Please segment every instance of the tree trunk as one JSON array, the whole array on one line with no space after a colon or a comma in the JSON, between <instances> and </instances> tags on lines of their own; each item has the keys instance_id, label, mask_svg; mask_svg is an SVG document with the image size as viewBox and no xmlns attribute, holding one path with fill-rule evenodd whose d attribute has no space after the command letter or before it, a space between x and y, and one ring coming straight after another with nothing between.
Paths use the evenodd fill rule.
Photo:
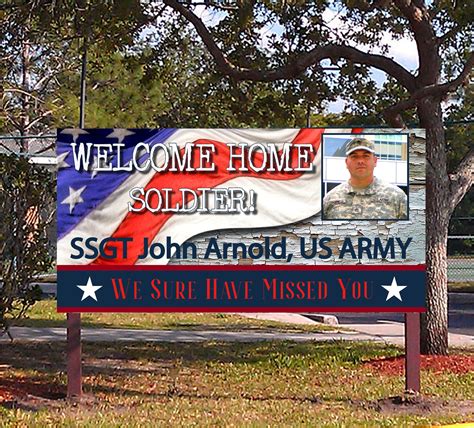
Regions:
<instances>
[{"instance_id":1,"label":"tree trunk","mask_svg":"<svg viewBox=\"0 0 474 428\"><path fill-rule=\"evenodd\" d=\"M25 25L22 42L21 63L21 86L22 90L21 101L21 107L20 126L19 130L20 136L26 136L28 127L30 120L30 64L31 60L30 43L28 37L28 27ZM20 141L21 152L28 152L28 141L22 138Z\"/></svg>"},{"instance_id":2,"label":"tree trunk","mask_svg":"<svg viewBox=\"0 0 474 428\"><path fill-rule=\"evenodd\" d=\"M427 273L426 294L426 300L427 312L422 315L421 326L421 353L426 354L446 355L448 351L448 304L447 281L447 239L450 214L449 196L449 180L447 172L447 158L445 148L445 136L442 119L440 100L432 98L427 98L420 101L418 108L418 114L421 126L426 129L426 145L427 173L426 198L426 243L427 247L426 256Z\"/></svg>"}]
</instances>

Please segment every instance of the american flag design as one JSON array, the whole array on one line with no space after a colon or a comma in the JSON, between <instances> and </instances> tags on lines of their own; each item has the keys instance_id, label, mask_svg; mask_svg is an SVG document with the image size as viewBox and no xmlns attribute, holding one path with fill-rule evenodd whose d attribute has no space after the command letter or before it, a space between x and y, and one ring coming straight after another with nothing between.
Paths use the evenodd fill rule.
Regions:
<instances>
[{"instance_id":1,"label":"american flag design","mask_svg":"<svg viewBox=\"0 0 474 428\"><path fill-rule=\"evenodd\" d=\"M315 215L321 211L321 142L323 132L342 133L361 132L355 129L338 129L305 128L299 129L59 129L57 139L58 175L58 248L57 265L109 265L168 264L168 259L139 259L140 243L146 237L150 243L164 243L168 237L174 242L180 244L201 233L232 228L257 228L278 226L293 223ZM213 172L158 172L152 169L146 172L136 171L98 171L101 160L91 155L88 170L77 170L75 166L73 148L81 144L123 144L119 160L113 153L106 161L111 165L125 164L131 160L135 146L141 142L150 146L175 144L183 151L186 145L197 142L213 144L216 148L213 160L216 166ZM254 212L213 214L198 212L187 214L164 212L130 212L128 206L131 201L130 190L136 187L163 189L168 188L176 190L174 198L178 198L180 188L193 189L198 198L202 198L198 188L240 188L255 193L258 204ZM228 147L230 143L265 144L285 145L311 144L314 150L311 161L315 168L310 172L291 171L233 172L227 170L229 155ZM71 258L71 240L78 237L85 239L92 236L100 241L108 237L121 238L133 238L137 244L130 245L126 258L105 259L99 256L94 260ZM179 204L179 199L172 199L172 204ZM292 155L291 162L297 161Z\"/></svg>"}]
</instances>

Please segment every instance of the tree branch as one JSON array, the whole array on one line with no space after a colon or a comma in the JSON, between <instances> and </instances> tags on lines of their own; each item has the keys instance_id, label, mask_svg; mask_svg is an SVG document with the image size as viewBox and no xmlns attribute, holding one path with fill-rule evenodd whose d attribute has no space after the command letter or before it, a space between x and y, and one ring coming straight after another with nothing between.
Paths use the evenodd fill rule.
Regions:
<instances>
[{"instance_id":1,"label":"tree branch","mask_svg":"<svg viewBox=\"0 0 474 428\"><path fill-rule=\"evenodd\" d=\"M429 85L413 93L410 98L403 100L396 104L388 108L383 112L383 116L390 125L394 127L404 127L403 119L401 118L400 113L416 106L419 100L428 97L443 98L447 93L455 91L460 86L464 84L469 77L474 65L474 52L472 52L466 62L462 71L455 79L440 85Z\"/></svg>"},{"instance_id":2,"label":"tree branch","mask_svg":"<svg viewBox=\"0 0 474 428\"><path fill-rule=\"evenodd\" d=\"M210 6L216 9L223 10L235 10L239 8L239 6L237 5L224 5L226 4L221 5L218 3L213 3L211 4L207 1L197 2L199 1L193 1L192 3L188 3L188 6Z\"/></svg>"},{"instance_id":3,"label":"tree branch","mask_svg":"<svg viewBox=\"0 0 474 428\"><path fill-rule=\"evenodd\" d=\"M34 95L30 92L24 90L20 88L7 88L3 89L4 94L5 93L18 93L32 98L36 101L41 103L45 102L42 99Z\"/></svg>"},{"instance_id":4,"label":"tree branch","mask_svg":"<svg viewBox=\"0 0 474 428\"><path fill-rule=\"evenodd\" d=\"M436 83L440 75L441 63L439 52L438 40L434 30L429 12L423 0L393 0L396 6L408 21L418 48L419 66L419 74L418 79L420 87L423 86Z\"/></svg>"},{"instance_id":5,"label":"tree branch","mask_svg":"<svg viewBox=\"0 0 474 428\"><path fill-rule=\"evenodd\" d=\"M325 59L337 60L344 59L376 68L383 71L394 78L411 93L416 89L415 77L403 67L391 59L380 55L367 53L346 45L330 44L318 47L308 52L301 54L285 66L270 70L256 70L238 67L230 62L216 43L212 35L202 21L190 10L175 0L164 0L164 3L180 14L192 24L213 57L220 72L237 80L270 81L288 79L296 77L309 67Z\"/></svg>"},{"instance_id":6,"label":"tree branch","mask_svg":"<svg viewBox=\"0 0 474 428\"><path fill-rule=\"evenodd\" d=\"M460 86L466 83L469 78L471 73L474 66L474 52L471 52L462 70L458 76L454 79L445 83L441 84L435 84L426 86L420 89L413 93L410 99L417 101L423 98L429 97L442 98L447 94L456 90Z\"/></svg>"},{"instance_id":7,"label":"tree branch","mask_svg":"<svg viewBox=\"0 0 474 428\"><path fill-rule=\"evenodd\" d=\"M461 25L457 24L445 33L437 38L439 46L440 45L442 45L444 43L459 32L463 27Z\"/></svg>"},{"instance_id":8,"label":"tree branch","mask_svg":"<svg viewBox=\"0 0 474 428\"><path fill-rule=\"evenodd\" d=\"M400 113L414 107L416 104L415 100L411 98L407 99L408 100L403 100L396 104L389 107L382 112L382 114L386 121L391 127L398 128L406 128L406 124L402 118Z\"/></svg>"},{"instance_id":9,"label":"tree branch","mask_svg":"<svg viewBox=\"0 0 474 428\"><path fill-rule=\"evenodd\" d=\"M433 91L433 95L443 96L449 92L456 90L459 86L463 85L469 78L471 73L474 66L474 51L471 51L469 56L463 68L458 77L452 80L440 85L434 85L428 86L417 92L421 93L425 91L429 93Z\"/></svg>"},{"instance_id":10,"label":"tree branch","mask_svg":"<svg viewBox=\"0 0 474 428\"><path fill-rule=\"evenodd\" d=\"M46 146L34 153L36 155L42 154L43 153L49 150L54 148L56 144L56 142L55 141L50 144Z\"/></svg>"},{"instance_id":11,"label":"tree branch","mask_svg":"<svg viewBox=\"0 0 474 428\"><path fill-rule=\"evenodd\" d=\"M474 148L471 148L453 173L449 174L450 186L450 205L451 213L474 184Z\"/></svg>"},{"instance_id":12,"label":"tree branch","mask_svg":"<svg viewBox=\"0 0 474 428\"><path fill-rule=\"evenodd\" d=\"M0 141L0 147L2 147L6 150L11 154L12 154L16 153L8 147L2 143Z\"/></svg>"},{"instance_id":13,"label":"tree branch","mask_svg":"<svg viewBox=\"0 0 474 428\"><path fill-rule=\"evenodd\" d=\"M33 120L25 127L25 131L27 131L35 125L46 117L54 113L54 110L47 110Z\"/></svg>"}]
</instances>

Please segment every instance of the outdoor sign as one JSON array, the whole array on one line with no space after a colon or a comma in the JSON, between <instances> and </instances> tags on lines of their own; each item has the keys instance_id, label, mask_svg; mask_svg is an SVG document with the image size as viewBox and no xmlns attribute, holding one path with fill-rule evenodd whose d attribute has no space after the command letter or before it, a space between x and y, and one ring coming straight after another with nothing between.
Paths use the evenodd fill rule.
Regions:
<instances>
[{"instance_id":1,"label":"outdoor sign","mask_svg":"<svg viewBox=\"0 0 474 428\"><path fill-rule=\"evenodd\" d=\"M380 129L59 129L57 136L58 175L58 246L58 312L176 312L205 311L273 312L376 311L423 312L425 305L425 229L423 132Z\"/></svg>"}]
</instances>

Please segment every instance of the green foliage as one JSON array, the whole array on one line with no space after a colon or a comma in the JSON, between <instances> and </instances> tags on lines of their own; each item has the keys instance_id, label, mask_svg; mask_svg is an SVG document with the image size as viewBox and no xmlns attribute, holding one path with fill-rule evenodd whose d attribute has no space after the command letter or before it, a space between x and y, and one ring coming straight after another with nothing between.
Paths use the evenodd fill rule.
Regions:
<instances>
[{"instance_id":1,"label":"green foliage","mask_svg":"<svg viewBox=\"0 0 474 428\"><path fill-rule=\"evenodd\" d=\"M212 62L201 46L190 39L178 47L170 40L157 46L137 46L133 51L107 54L91 46L89 53L87 84L86 127L280 127L305 126L306 105L301 102L300 82L279 83L251 82L237 82L218 76L214 71ZM74 126L78 123L79 101L78 97L79 73L75 71L63 74L59 79L58 88L48 102L63 105L51 124L58 127Z\"/></svg>"},{"instance_id":2,"label":"green foliage","mask_svg":"<svg viewBox=\"0 0 474 428\"><path fill-rule=\"evenodd\" d=\"M474 145L472 138L474 134L474 85L471 84L466 88L460 91L458 101L450 107L447 118L448 124L446 133L448 143L447 148L449 170L453 172L463 158ZM449 234L452 235L474 236L474 189L471 188L454 212L449 229ZM459 254L474 254L474 239L468 239L463 240L457 239L453 239L448 241L448 254L452 255ZM460 217L464 219L457 219Z\"/></svg>"},{"instance_id":3,"label":"green foliage","mask_svg":"<svg viewBox=\"0 0 474 428\"><path fill-rule=\"evenodd\" d=\"M125 56L118 53L107 55L101 55L96 49L89 53L89 65L87 83L86 121L87 127L153 127L156 116L163 111L164 99L161 82L147 79L145 75L145 66L139 63L136 56ZM54 119L54 125L58 127L76 126L79 120L79 102L78 89L80 85L80 75L76 72L69 72L60 78L61 86L56 92L55 97L60 99L63 107Z\"/></svg>"},{"instance_id":4,"label":"green foliage","mask_svg":"<svg viewBox=\"0 0 474 428\"><path fill-rule=\"evenodd\" d=\"M159 2L138 0L52 2L44 0L35 2L21 2L15 7L4 7L0 32L0 71L10 61L17 73L20 48L25 35L29 39L35 64L31 64L32 81L48 81L48 100L43 112L52 111L38 122L50 126L77 125L81 37L87 36L89 48L87 111L87 126L304 126L307 106L314 112L323 113L329 102L340 98L344 100L346 122L383 124L382 111L409 94L390 78L383 86L376 84L371 68L335 58L307 68L295 78L272 82L237 82L218 75L214 69L214 63L199 37L186 21ZM394 40L412 36L408 22L389 1L372 10L366 0L327 1L323 0L278 2L267 1L238 2L238 9L224 11L208 6L203 14L205 24L228 59L243 68L264 69L294 64L298 55L329 43L345 44L386 55ZM455 9L450 1L442 0L428 4L437 36L453 30L442 46L444 76L456 75L469 50L472 33L472 2L462 0ZM9 118L18 117L25 109L20 96L16 95L17 110L12 109ZM407 123L416 123L416 116L412 110L402 114ZM12 69L8 69L8 83L12 80ZM30 99L26 106L32 108L34 102ZM43 98L42 94L33 91L33 95ZM328 65L336 70L327 72ZM12 105L12 94L7 102Z\"/></svg>"},{"instance_id":5,"label":"green foliage","mask_svg":"<svg viewBox=\"0 0 474 428\"><path fill-rule=\"evenodd\" d=\"M1 261L0 292L0 328L7 329L10 321L24 315L25 310L37 300L40 294L40 289L31 286L34 276L39 273L47 271L52 266L52 258L47 249L48 240L46 234L46 229L53 219L52 213L55 196L55 189L52 174L46 170L29 163L27 159L0 154L0 204L3 214L0 226L0 257Z\"/></svg>"},{"instance_id":6,"label":"green foliage","mask_svg":"<svg viewBox=\"0 0 474 428\"><path fill-rule=\"evenodd\" d=\"M390 49L400 38L413 39L412 28L409 21L392 2L370 2L363 0L333 1L314 0L310 1L260 2L242 2L237 9L224 13L212 12L212 6L207 9L209 14L204 21L217 45L231 63L243 69L268 70L284 66L292 68L300 56L320 47L334 44L358 47L361 51L391 57ZM388 107L409 97L408 91L388 75L384 84L377 84L373 68L335 57L317 64L305 66L297 77L285 78L269 87L283 92L287 104L304 108L309 104L313 110L322 113L328 102L339 98L345 101L345 115L352 114L358 124L365 119L368 123L381 125L385 122L381 113ZM445 37L439 52L442 60L441 75L444 79L450 79L458 74L469 53L472 36L472 20L465 18L472 15L472 2L463 2L454 8L452 2L444 1L427 2L426 9L432 17L433 32L439 37L448 32L450 37ZM174 31L163 31L162 41L169 37L177 40L183 33L184 24L178 20L168 23L175 26ZM415 107L401 113L407 124L414 125L418 123ZM416 76L418 70L407 70Z\"/></svg>"},{"instance_id":7,"label":"green foliage","mask_svg":"<svg viewBox=\"0 0 474 428\"><path fill-rule=\"evenodd\" d=\"M126 49L133 45L144 27L156 19L157 8L149 2L136 0L118 0L103 2L92 2L85 0L54 2L47 0L40 0L33 2L14 2L15 4L0 5L0 73L2 77L0 95L0 127L5 132L18 133L22 135L42 133L57 124L63 109L69 110L71 105L64 106L62 97L57 98L57 92L62 82L80 70L82 49L84 39L105 55L110 55L120 49ZM78 78L75 94L78 98Z\"/></svg>"}]
</instances>

